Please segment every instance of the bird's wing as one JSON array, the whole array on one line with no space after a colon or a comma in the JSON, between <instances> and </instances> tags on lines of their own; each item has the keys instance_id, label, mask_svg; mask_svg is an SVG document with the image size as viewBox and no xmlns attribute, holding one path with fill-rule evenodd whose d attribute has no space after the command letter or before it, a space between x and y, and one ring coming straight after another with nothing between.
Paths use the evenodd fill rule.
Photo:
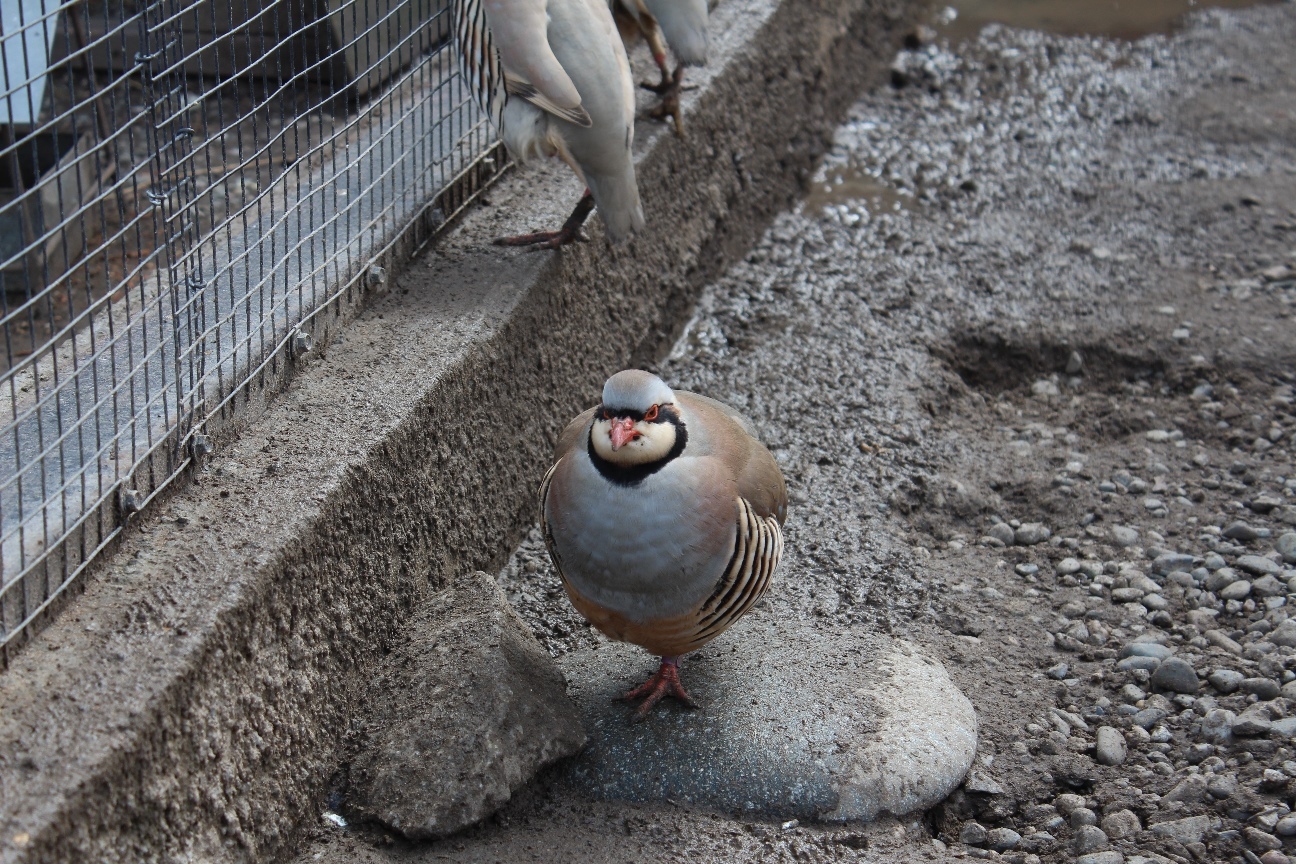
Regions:
<instances>
[{"instance_id":1,"label":"bird's wing","mask_svg":"<svg viewBox=\"0 0 1296 864\"><path fill-rule=\"evenodd\" d=\"M557 59L548 40L549 17L547 13L548 0L464 0L470 4L481 3L505 73L504 81L508 94L517 96L558 117L583 127L592 127L592 119L581 103L581 96L571 78Z\"/></svg>"},{"instance_id":2,"label":"bird's wing","mask_svg":"<svg viewBox=\"0 0 1296 864\"><path fill-rule=\"evenodd\" d=\"M461 62L461 68L478 103L491 120L497 130L501 129L503 112L507 99L505 73L481 0L454 0L452 10L455 28L455 40Z\"/></svg>"},{"instance_id":3,"label":"bird's wing","mask_svg":"<svg viewBox=\"0 0 1296 864\"><path fill-rule=\"evenodd\" d=\"M687 391L675 391L677 399L695 415L704 426L705 445L714 456L725 463L736 480L738 495L749 503L760 517L774 517L780 525L785 521L787 509L787 490L786 483L775 459L756 437L754 427L750 420L735 409L719 401ZM695 439L690 432L690 442Z\"/></svg>"},{"instance_id":4,"label":"bird's wing","mask_svg":"<svg viewBox=\"0 0 1296 864\"><path fill-rule=\"evenodd\" d=\"M679 60L686 65L702 65L706 63L709 44L707 29L708 15L708 0L639 0L649 13L655 18L669 46Z\"/></svg>"}]
</instances>

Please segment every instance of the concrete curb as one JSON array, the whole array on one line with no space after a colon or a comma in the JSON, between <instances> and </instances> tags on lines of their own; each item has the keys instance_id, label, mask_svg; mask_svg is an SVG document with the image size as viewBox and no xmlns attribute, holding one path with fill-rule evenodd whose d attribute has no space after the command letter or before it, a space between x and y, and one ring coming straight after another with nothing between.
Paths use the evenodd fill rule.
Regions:
<instances>
[{"instance_id":1,"label":"concrete curb","mask_svg":"<svg viewBox=\"0 0 1296 864\"><path fill-rule=\"evenodd\" d=\"M480 209L322 351L256 423L198 474L194 483L140 523L77 599L0 675L0 862L255 860L285 852L317 818L346 733L365 695L369 671L431 587L472 568L494 569L533 517L535 488L557 431L592 398L608 370L657 358L678 331L700 288L746 250L774 214L794 200L837 121L861 89L886 69L898 38L919 7L908 0L729 0L714 11L714 64L691 77L701 87L687 96L688 140L646 123L639 124L639 173L650 228L628 245L610 250L593 227L594 242L559 254L505 253L483 242L501 232L557 223L580 191L570 174L548 170L507 179Z\"/></svg>"}]
</instances>

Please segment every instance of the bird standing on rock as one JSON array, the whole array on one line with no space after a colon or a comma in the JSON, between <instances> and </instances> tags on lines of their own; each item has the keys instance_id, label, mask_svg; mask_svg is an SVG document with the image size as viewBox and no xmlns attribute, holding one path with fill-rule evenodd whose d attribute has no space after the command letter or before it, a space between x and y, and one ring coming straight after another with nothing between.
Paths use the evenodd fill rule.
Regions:
<instances>
[{"instance_id":1,"label":"bird standing on rock","mask_svg":"<svg viewBox=\"0 0 1296 864\"><path fill-rule=\"evenodd\" d=\"M680 98L685 66L700 66L706 63L709 44L707 29L708 17L708 0L609 0L623 40L629 44L636 34L643 36L661 73L660 83L640 85L662 97L662 101L649 115L655 119L674 118L676 135L684 136ZM673 73L668 65L665 48L668 44L678 61Z\"/></svg>"},{"instance_id":2,"label":"bird standing on rock","mask_svg":"<svg viewBox=\"0 0 1296 864\"><path fill-rule=\"evenodd\" d=\"M556 447L556 461L540 486L542 529L555 566L574 606L591 624L612 639L636 644L661 657L660 669L647 682L624 696L628 700L645 697L635 716L642 718L667 694L694 708L695 704L679 680L679 658L709 643L750 609L764 595L781 555L787 506L786 484L778 465L742 415L720 402L689 392L673 391L657 375L628 369L611 376L604 385L601 404L579 415L563 432Z\"/></svg>"},{"instance_id":3,"label":"bird standing on rock","mask_svg":"<svg viewBox=\"0 0 1296 864\"><path fill-rule=\"evenodd\" d=\"M643 227L644 218L631 155L634 115L634 91L628 61L605 0L453 0L455 38L464 73L479 104L490 117L512 156L521 164L537 156L560 156L588 187L562 229L498 239L501 245L532 245L554 248L578 239L580 226L596 206L614 243Z\"/></svg>"}]
</instances>

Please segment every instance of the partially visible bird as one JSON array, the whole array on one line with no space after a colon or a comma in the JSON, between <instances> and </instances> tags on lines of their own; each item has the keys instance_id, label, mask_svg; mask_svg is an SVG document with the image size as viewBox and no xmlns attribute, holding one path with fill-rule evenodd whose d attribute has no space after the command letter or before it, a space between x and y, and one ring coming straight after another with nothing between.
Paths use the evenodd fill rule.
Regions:
<instances>
[{"instance_id":1,"label":"partially visible bird","mask_svg":"<svg viewBox=\"0 0 1296 864\"><path fill-rule=\"evenodd\" d=\"M630 45L638 34L645 39L661 74L660 83L640 85L660 95L663 101L649 114L655 119L674 118L676 135L684 136L680 98L685 66L706 64L709 44L707 29L708 17L708 0L609 0L623 40ZM673 72L667 62L665 47L670 47L678 62Z\"/></svg>"},{"instance_id":2,"label":"partially visible bird","mask_svg":"<svg viewBox=\"0 0 1296 864\"><path fill-rule=\"evenodd\" d=\"M781 526L786 518L787 492L783 475L770 453L755 437L751 423L732 408L701 395L673 390L653 373L627 369L606 380L601 404L577 416L559 437L555 463L544 478L540 493L543 532L553 561L575 608L609 638L636 644L661 657L660 669L646 683L625 695L627 701L646 696L635 715L641 719L667 694L691 707L695 704L679 680L680 657L709 643L748 611L765 593L783 550Z\"/></svg>"},{"instance_id":3,"label":"partially visible bird","mask_svg":"<svg viewBox=\"0 0 1296 864\"><path fill-rule=\"evenodd\" d=\"M522 164L537 156L560 156L588 186L570 217L559 231L520 235L495 241L504 245L540 245L553 248L578 239L579 229L596 205L612 241L619 241L645 225L631 153L634 117L634 88L626 55L605 0L453 0L455 38L464 73L479 104L490 117L513 157Z\"/></svg>"}]
</instances>

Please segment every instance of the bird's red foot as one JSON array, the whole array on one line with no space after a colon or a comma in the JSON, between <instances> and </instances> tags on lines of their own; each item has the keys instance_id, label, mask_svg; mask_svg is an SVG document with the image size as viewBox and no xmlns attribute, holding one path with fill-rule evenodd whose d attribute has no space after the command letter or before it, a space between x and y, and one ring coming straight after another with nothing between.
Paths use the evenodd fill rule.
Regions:
<instances>
[{"instance_id":1,"label":"bird's red foot","mask_svg":"<svg viewBox=\"0 0 1296 864\"><path fill-rule=\"evenodd\" d=\"M679 674L679 659L675 657L663 657L658 671L643 684L627 693L622 698L626 701L632 701L642 697L646 697L636 710L631 722L638 722L646 718L656 704L668 695L673 697L689 708L698 708L697 704L687 692L680 681Z\"/></svg>"},{"instance_id":2,"label":"bird's red foot","mask_svg":"<svg viewBox=\"0 0 1296 864\"><path fill-rule=\"evenodd\" d=\"M592 193L587 189L560 230L547 232L538 232L498 238L494 241L494 245L509 246L529 246L535 249L555 249L579 240L585 239L581 231L582 226L595 206Z\"/></svg>"}]
</instances>

